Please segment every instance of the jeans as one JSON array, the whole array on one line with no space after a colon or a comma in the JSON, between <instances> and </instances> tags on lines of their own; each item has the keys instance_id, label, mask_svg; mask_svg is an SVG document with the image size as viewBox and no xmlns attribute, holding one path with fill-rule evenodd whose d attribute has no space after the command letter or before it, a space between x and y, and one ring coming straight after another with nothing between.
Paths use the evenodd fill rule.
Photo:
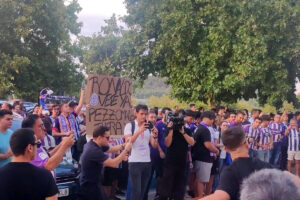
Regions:
<instances>
[{"instance_id":1,"label":"jeans","mask_svg":"<svg viewBox=\"0 0 300 200\"><path fill-rule=\"evenodd\" d=\"M213 194L216 190L219 184L220 179L220 175L222 170L225 165L225 159L221 159L220 157L219 162L219 166L218 175L217 173L214 177L214 180L212 188L212 192Z\"/></svg>"},{"instance_id":2,"label":"jeans","mask_svg":"<svg viewBox=\"0 0 300 200\"><path fill-rule=\"evenodd\" d=\"M151 167L151 162L144 162L146 163L138 162L132 162L134 163L129 163L129 176L131 187L131 192L130 190L131 196L130 200L142 200L146 191L147 186L149 179L151 175L151 171L152 165Z\"/></svg>"},{"instance_id":3,"label":"jeans","mask_svg":"<svg viewBox=\"0 0 300 200\"><path fill-rule=\"evenodd\" d=\"M278 166L278 162L279 156L281 152L281 143L274 143L273 149L271 151L270 160L270 164L277 166Z\"/></svg>"},{"instance_id":4,"label":"jeans","mask_svg":"<svg viewBox=\"0 0 300 200\"><path fill-rule=\"evenodd\" d=\"M249 149L249 157L254 158L258 157L257 156L257 151L252 149Z\"/></svg>"},{"instance_id":5,"label":"jeans","mask_svg":"<svg viewBox=\"0 0 300 200\"><path fill-rule=\"evenodd\" d=\"M127 187L126 194L126 200L130 200L131 198L130 199L131 195L131 186L130 179L128 179Z\"/></svg>"},{"instance_id":6,"label":"jeans","mask_svg":"<svg viewBox=\"0 0 300 200\"><path fill-rule=\"evenodd\" d=\"M257 150L257 158L262 161L267 162L269 162L270 156L270 151L268 150Z\"/></svg>"},{"instance_id":7,"label":"jeans","mask_svg":"<svg viewBox=\"0 0 300 200\"><path fill-rule=\"evenodd\" d=\"M154 171L156 175L156 188L160 187L160 181L161 183L160 179L162 178L163 174L163 164L164 160L159 158L159 159L152 163L152 169L149 181L148 182L146 191L144 195L144 200L148 200L148 194L150 187L153 175L154 175ZM159 195L158 191L156 189L156 195Z\"/></svg>"}]
</instances>

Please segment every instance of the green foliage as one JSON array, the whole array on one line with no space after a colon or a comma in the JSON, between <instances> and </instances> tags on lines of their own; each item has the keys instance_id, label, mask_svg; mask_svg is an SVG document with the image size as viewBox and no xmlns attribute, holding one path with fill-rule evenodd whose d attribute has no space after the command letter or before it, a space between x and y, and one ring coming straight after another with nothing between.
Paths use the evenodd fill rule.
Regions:
<instances>
[{"instance_id":1,"label":"green foliage","mask_svg":"<svg viewBox=\"0 0 300 200\"><path fill-rule=\"evenodd\" d=\"M185 109L189 108L190 103L186 102L182 102L177 99L174 99L164 95L160 97L152 96L151 97L147 99L147 105L151 107L160 107L158 108L168 107L172 109L177 105L180 109ZM206 109L210 109L210 107L206 104L202 102L196 102L195 104L197 108L202 107L203 107Z\"/></svg>"},{"instance_id":2,"label":"green foliage","mask_svg":"<svg viewBox=\"0 0 300 200\"><path fill-rule=\"evenodd\" d=\"M75 49L71 43L70 34L77 35L80 31L81 24L77 23L77 18L76 14L81 10L76 0L72 0L66 5L64 0L59 0L45 1L39 0L25 1L1 0L0 5L0 75L0 97L4 98L12 94L19 98L26 100L36 101L42 88L48 87L57 92L71 94L79 90L83 77L79 70L79 65L74 63L74 53Z\"/></svg>"},{"instance_id":3,"label":"green foliage","mask_svg":"<svg viewBox=\"0 0 300 200\"><path fill-rule=\"evenodd\" d=\"M199 101L208 102L213 105L222 102L233 103L242 98L246 100L257 97L261 105L268 103L279 108L285 100L292 102L296 105L297 101L294 91L296 78L299 78L300 16L300 1L280 0L267 0L263 1L249 0L221 0L217 1L197 0L180 0L176 1L164 0L124 0L128 10L128 14L124 19L129 29L120 44L126 53L126 68L129 76L141 80L145 80L148 74L159 75L167 78L172 87L171 94L181 100L186 101Z\"/></svg>"},{"instance_id":4,"label":"green foliage","mask_svg":"<svg viewBox=\"0 0 300 200\"><path fill-rule=\"evenodd\" d=\"M281 109L282 112L286 111L289 112L294 112L295 110L293 103L289 103L286 101L284 101Z\"/></svg>"},{"instance_id":5,"label":"green foliage","mask_svg":"<svg viewBox=\"0 0 300 200\"><path fill-rule=\"evenodd\" d=\"M170 97L166 96L157 97L155 96L151 96L151 97L147 99L147 105L151 107L160 107L158 108L168 107L173 109L176 105L180 108L184 108L182 109L188 108L189 104L187 103L180 102L176 99L171 99Z\"/></svg>"},{"instance_id":6,"label":"green foliage","mask_svg":"<svg viewBox=\"0 0 300 200\"><path fill-rule=\"evenodd\" d=\"M134 97L132 95L131 100L131 104L134 106L138 105L138 100Z\"/></svg>"},{"instance_id":7,"label":"green foliage","mask_svg":"<svg viewBox=\"0 0 300 200\"><path fill-rule=\"evenodd\" d=\"M169 96L170 90L170 86L169 86L164 83L164 79L159 78L157 77L149 76L145 81L142 88L139 87L135 88L134 93L135 97L136 97L139 99L147 99L152 96L160 97L164 95L167 96Z\"/></svg>"},{"instance_id":8,"label":"green foliage","mask_svg":"<svg viewBox=\"0 0 300 200\"><path fill-rule=\"evenodd\" d=\"M119 55L120 42L123 36L124 32L123 28L117 24L117 19L114 14L109 20L105 20L107 26L101 27L101 31L97 34L95 34L91 37L80 37L79 47L82 49L81 61L83 62L83 69L89 74L101 74L117 76L121 76L124 68L123 63L123 59L122 55Z\"/></svg>"},{"instance_id":9,"label":"green foliage","mask_svg":"<svg viewBox=\"0 0 300 200\"><path fill-rule=\"evenodd\" d=\"M262 107L262 111L265 113L274 113L272 114L276 113L276 108L275 107L268 104L266 104Z\"/></svg>"}]
</instances>

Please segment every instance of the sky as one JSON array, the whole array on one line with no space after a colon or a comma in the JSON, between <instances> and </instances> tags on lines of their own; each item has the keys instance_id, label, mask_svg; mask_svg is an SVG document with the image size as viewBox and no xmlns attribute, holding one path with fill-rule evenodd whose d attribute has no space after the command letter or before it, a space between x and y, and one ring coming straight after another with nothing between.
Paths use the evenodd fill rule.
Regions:
<instances>
[{"instance_id":1,"label":"sky","mask_svg":"<svg viewBox=\"0 0 300 200\"><path fill-rule=\"evenodd\" d=\"M116 16L122 16L126 14L126 10L125 6L123 2L125 0L78 0L79 3L82 8L82 9L78 16L79 17L78 21L83 22L83 26L81 32L82 35L86 36L90 36L94 33L96 33L100 31L100 27L105 25L105 24L104 20L110 18L115 12Z\"/></svg>"}]
</instances>

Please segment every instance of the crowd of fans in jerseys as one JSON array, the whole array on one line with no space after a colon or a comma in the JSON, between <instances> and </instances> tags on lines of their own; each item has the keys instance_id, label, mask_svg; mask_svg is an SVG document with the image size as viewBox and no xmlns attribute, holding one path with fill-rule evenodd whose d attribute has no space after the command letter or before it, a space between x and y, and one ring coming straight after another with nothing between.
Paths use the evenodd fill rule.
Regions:
<instances>
[{"instance_id":1,"label":"crowd of fans in jerseys","mask_svg":"<svg viewBox=\"0 0 300 200\"><path fill-rule=\"evenodd\" d=\"M145 105L140 104L134 107L136 119L125 125L123 136L113 138L110 134L110 127L102 126L96 127L93 131L93 135L86 135L85 121L84 90L82 90L80 99L78 103L72 102L48 105L49 112L39 106L35 107L32 113L24 112L22 102L17 101L12 104L6 103L1 105L0 120L0 199L57 199L58 190L55 181L55 168L61 164L71 164L78 163L80 172L79 180L80 186L77 199L118 200L123 194L127 200L147 200L149 192L154 192L153 198L161 200L206 199L228 200L233 199L299 199L300 151L300 112L264 113L260 109L246 110L234 110L220 106L207 111L192 104L186 109L172 108L154 108L150 109Z\"/></svg>"}]
</instances>

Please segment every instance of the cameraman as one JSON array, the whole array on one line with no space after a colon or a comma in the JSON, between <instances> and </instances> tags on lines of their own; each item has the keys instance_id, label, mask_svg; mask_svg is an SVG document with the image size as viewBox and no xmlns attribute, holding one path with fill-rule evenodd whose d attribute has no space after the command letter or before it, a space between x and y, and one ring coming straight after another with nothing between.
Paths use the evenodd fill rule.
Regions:
<instances>
[{"instance_id":1,"label":"cameraman","mask_svg":"<svg viewBox=\"0 0 300 200\"><path fill-rule=\"evenodd\" d=\"M192 134L190 130L184 127L184 118L179 116L178 112L173 116L174 124L172 118L168 124L168 130L165 136L165 144L167 148L167 151L164 166L164 170L162 182L162 187L160 187L161 191L159 193L160 195L159 200L165 200L171 198L175 200L183 200L180 194L183 183L184 185L185 176L185 172L187 157L188 145L194 145L194 140Z\"/></svg>"}]
</instances>

